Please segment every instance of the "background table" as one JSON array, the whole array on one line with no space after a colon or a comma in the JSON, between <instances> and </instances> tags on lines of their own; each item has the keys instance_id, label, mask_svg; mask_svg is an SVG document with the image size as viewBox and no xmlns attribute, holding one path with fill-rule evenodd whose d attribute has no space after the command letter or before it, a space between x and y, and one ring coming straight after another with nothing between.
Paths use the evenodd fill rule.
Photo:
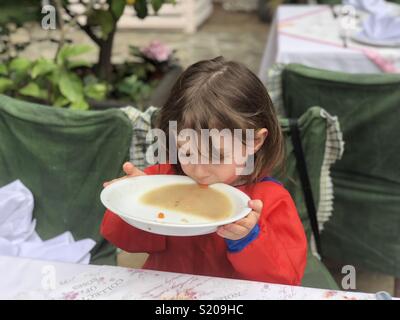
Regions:
<instances>
[{"instance_id":1,"label":"background table","mask_svg":"<svg viewBox=\"0 0 400 320\"><path fill-rule=\"evenodd\" d=\"M70 264L12 257L0 257L0 299L66 299L70 300L85 299L218 299L226 300L245 299L342 299L352 300L361 299L369 300L375 299L375 294L325 290L248 281L199 276L146 270L140 270L118 267Z\"/></svg>"},{"instance_id":2,"label":"background table","mask_svg":"<svg viewBox=\"0 0 400 320\"><path fill-rule=\"evenodd\" d=\"M347 48L343 47L343 42L340 36L340 20L335 19L330 7L325 5L283 5L278 7L274 20L271 27L266 47L263 56L259 73L260 80L266 82L268 69L275 63L298 63L313 67L336 71L355 73L400 72L400 48L380 48L360 44L350 39ZM391 3L392 10L400 13L400 6Z\"/></svg>"}]
</instances>

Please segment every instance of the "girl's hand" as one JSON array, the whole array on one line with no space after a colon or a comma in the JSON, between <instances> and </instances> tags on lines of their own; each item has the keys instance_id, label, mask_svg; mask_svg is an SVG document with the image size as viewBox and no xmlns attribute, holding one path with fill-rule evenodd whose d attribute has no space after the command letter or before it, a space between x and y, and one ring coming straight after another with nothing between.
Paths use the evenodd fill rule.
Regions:
<instances>
[{"instance_id":1,"label":"girl's hand","mask_svg":"<svg viewBox=\"0 0 400 320\"><path fill-rule=\"evenodd\" d=\"M249 200L248 206L253 209L246 217L233 223L219 227L217 231L217 234L224 238L231 240L238 240L245 237L256 225L260 217L263 205L262 200Z\"/></svg>"},{"instance_id":2,"label":"girl's hand","mask_svg":"<svg viewBox=\"0 0 400 320\"><path fill-rule=\"evenodd\" d=\"M138 176L142 175L146 175L144 172L135 167L132 163L128 162L125 162L122 167L124 172L126 173L126 176L108 181L103 183L103 187L106 187L112 183L130 177Z\"/></svg>"}]
</instances>

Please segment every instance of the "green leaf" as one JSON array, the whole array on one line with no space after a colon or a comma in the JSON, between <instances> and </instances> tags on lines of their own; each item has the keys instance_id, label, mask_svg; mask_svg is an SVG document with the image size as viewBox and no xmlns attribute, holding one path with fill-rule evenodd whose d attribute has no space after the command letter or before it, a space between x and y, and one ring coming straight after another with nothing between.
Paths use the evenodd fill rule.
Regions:
<instances>
[{"instance_id":1,"label":"green leaf","mask_svg":"<svg viewBox=\"0 0 400 320\"><path fill-rule=\"evenodd\" d=\"M63 69L59 68L57 68L50 74L46 77L49 82L50 80L51 85L55 87L58 87L59 85L61 75L63 71Z\"/></svg>"},{"instance_id":2,"label":"green leaf","mask_svg":"<svg viewBox=\"0 0 400 320\"><path fill-rule=\"evenodd\" d=\"M5 78L0 78L0 93L4 93L7 90L11 89L13 86L13 81L9 79Z\"/></svg>"},{"instance_id":3,"label":"green leaf","mask_svg":"<svg viewBox=\"0 0 400 320\"><path fill-rule=\"evenodd\" d=\"M96 84L91 84L87 85L84 89L85 96L91 98L95 100L104 100L106 96L107 92L107 85L106 85L102 83L94 83Z\"/></svg>"},{"instance_id":4,"label":"green leaf","mask_svg":"<svg viewBox=\"0 0 400 320\"><path fill-rule=\"evenodd\" d=\"M23 95L36 98L45 99L46 99L47 95L47 93L46 91L41 89L38 84L32 82L27 85L19 90L18 92Z\"/></svg>"},{"instance_id":5,"label":"green leaf","mask_svg":"<svg viewBox=\"0 0 400 320\"><path fill-rule=\"evenodd\" d=\"M152 91L152 89L150 85L140 80L136 75L133 75L123 79L120 83L118 83L116 87L117 91L123 95L128 96L132 101L136 102L148 97L149 95Z\"/></svg>"},{"instance_id":6,"label":"green leaf","mask_svg":"<svg viewBox=\"0 0 400 320\"><path fill-rule=\"evenodd\" d=\"M53 106L59 107L63 107L69 104L70 103L68 99L67 99L63 96L59 95L61 96L58 96L55 100L53 104L55 105Z\"/></svg>"},{"instance_id":7,"label":"green leaf","mask_svg":"<svg viewBox=\"0 0 400 320\"><path fill-rule=\"evenodd\" d=\"M32 63L28 59L19 57L12 59L9 65L9 69L10 71L14 71L20 73L26 72L31 66Z\"/></svg>"},{"instance_id":8,"label":"green leaf","mask_svg":"<svg viewBox=\"0 0 400 320\"><path fill-rule=\"evenodd\" d=\"M116 27L116 21L114 21L113 17L110 11L100 10L92 10L88 16L88 25L95 26L99 26L101 29L102 33L102 37L104 40L108 38L108 36Z\"/></svg>"},{"instance_id":9,"label":"green leaf","mask_svg":"<svg viewBox=\"0 0 400 320\"><path fill-rule=\"evenodd\" d=\"M146 0L137 0L134 5L134 8L137 14L138 18L143 19L148 15L148 11L147 2Z\"/></svg>"},{"instance_id":10,"label":"green leaf","mask_svg":"<svg viewBox=\"0 0 400 320\"><path fill-rule=\"evenodd\" d=\"M126 0L111 0L111 2L110 6L113 13L117 21L121 17L124 11L126 4Z\"/></svg>"},{"instance_id":11,"label":"green leaf","mask_svg":"<svg viewBox=\"0 0 400 320\"><path fill-rule=\"evenodd\" d=\"M68 59L72 57L75 57L89 52L93 49L92 47L88 45L81 44L79 45L66 45L62 47L58 55L56 60L59 65L63 63Z\"/></svg>"},{"instance_id":12,"label":"green leaf","mask_svg":"<svg viewBox=\"0 0 400 320\"><path fill-rule=\"evenodd\" d=\"M117 85L117 90L121 92L122 93L129 95L134 94L135 89L137 86L138 79L136 75L132 75L130 76L125 78L118 84Z\"/></svg>"},{"instance_id":13,"label":"green leaf","mask_svg":"<svg viewBox=\"0 0 400 320\"><path fill-rule=\"evenodd\" d=\"M51 60L47 59L40 58L42 59L37 60L32 69L31 73L31 77L34 79L38 77L49 73L53 71L57 67L55 63Z\"/></svg>"},{"instance_id":14,"label":"green leaf","mask_svg":"<svg viewBox=\"0 0 400 320\"><path fill-rule=\"evenodd\" d=\"M73 102L70 106L71 109L82 110L88 110L90 107L88 103L84 100L80 100L80 101Z\"/></svg>"},{"instance_id":15,"label":"green leaf","mask_svg":"<svg viewBox=\"0 0 400 320\"><path fill-rule=\"evenodd\" d=\"M7 65L3 64L0 64L0 75L6 75L8 74L8 70Z\"/></svg>"},{"instance_id":16,"label":"green leaf","mask_svg":"<svg viewBox=\"0 0 400 320\"><path fill-rule=\"evenodd\" d=\"M90 74L86 75L83 79L83 81L85 86L93 84L99 83L99 82L98 78L94 75L93 74Z\"/></svg>"},{"instance_id":17,"label":"green leaf","mask_svg":"<svg viewBox=\"0 0 400 320\"><path fill-rule=\"evenodd\" d=\"M142 57L143 55L140 50L140 48L136 46L130 45L129 47L129 51L130 55L137 57Z\"/></svg>"},{"instance_id":18,"label":"green leaf","mask_svg":"<svg viewBox=\"0 0 400 320\"><path fill-rule=\"evenodd\" d=\"M93 63L86 60L72 60L68 62L68 68L71 69L79 67L92 67L93 65Z\"/></svg>"},{"instance_id":19,"label":"green leaf","mask_svg":"<svg viewBox=\"0 0 400 320\"><path fill-rule=\"evenodd\" d=\"M163 0L151 0L151 2L153 9L155 12L156 14L162 6L165 1Z\"/></svg>"},{"instance_id":20,"label":"green leaf","mask_svg":"<svg viewBox=\"0 0 400 320\"><path fill-rule=\"evenodd\" d=\"M78 102L84 99L83 92L83 86L82 82L77 75L73 74L74 73L63 72L60 76L59 83L59 87L60 91L69 101L74 102Z\"/></svg>"}]
</instances>

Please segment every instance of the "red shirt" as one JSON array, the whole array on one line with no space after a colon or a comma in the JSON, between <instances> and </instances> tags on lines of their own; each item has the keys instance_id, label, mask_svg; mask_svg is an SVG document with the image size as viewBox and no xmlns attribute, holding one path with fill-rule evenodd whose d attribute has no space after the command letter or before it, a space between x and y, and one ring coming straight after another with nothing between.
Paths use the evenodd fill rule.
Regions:
<instances>
[{"instance_id":1,"label":"red shirt","mask_svg":"<svg viewBox=\"0 0 400 320\"><path fill-rule=\"evenodd\" d=\"M260 231L257 237L239 252L230 252L224 239L215 233L200 236L184 237L156 235L136 228L128 224L111 211L106 210L101 227L101 233L105 238L116 246L128 252L148 252L149 256L143 268L162 271L241 279L283 284L300 285L306 264L307 242L303 227L291 196L284 187L274 181L266 181L248 185L239 186L238 189L244 192L252 199L260 199L263 203L263 209L258 223ZM144 170L147 174L176 174L170 164L150 166Z\"/></svg>"}]
</instances>

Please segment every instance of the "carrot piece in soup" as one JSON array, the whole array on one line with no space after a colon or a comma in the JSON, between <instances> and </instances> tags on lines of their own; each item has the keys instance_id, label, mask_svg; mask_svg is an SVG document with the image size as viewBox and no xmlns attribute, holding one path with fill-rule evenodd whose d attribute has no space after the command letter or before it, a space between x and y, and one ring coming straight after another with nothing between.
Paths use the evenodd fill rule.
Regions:
<instances>
[{"instance_id":1,"label":"carrot piece in soup","mask_svg":"<svg viewBox=\"0 0 400 320\"><path fill-rule=\"evenodd\" d=\"M158 218L160 219L164 219L165 218L165 214L161 212L158 213Z\"/></svg>"}]
</instances>

